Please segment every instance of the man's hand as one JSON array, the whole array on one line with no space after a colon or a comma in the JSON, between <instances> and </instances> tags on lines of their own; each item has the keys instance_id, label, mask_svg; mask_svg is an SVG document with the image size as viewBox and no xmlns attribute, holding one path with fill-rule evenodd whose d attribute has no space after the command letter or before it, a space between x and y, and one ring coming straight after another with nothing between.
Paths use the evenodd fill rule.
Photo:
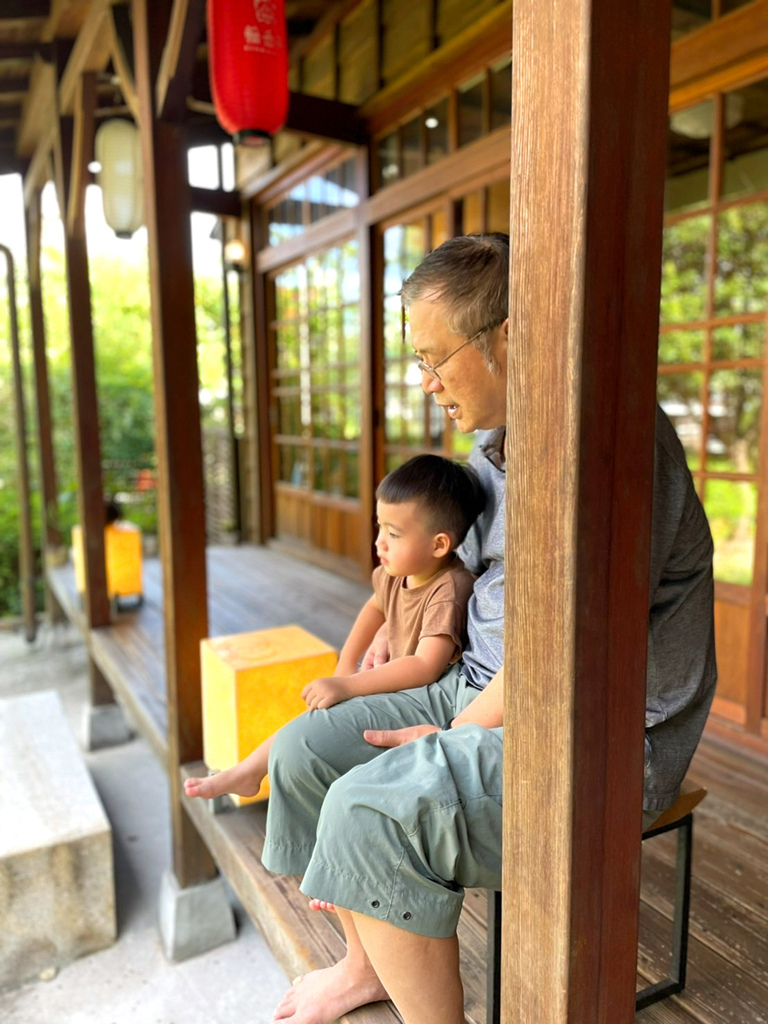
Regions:
<instances>
[{"instance_id":1,"label":"man's hand","mask_svg":"<svg viewBox=\"0 0 768 1024\"><path fill-rule=\"evenodd\" d=\"M352 695L347 676L328 678L319 678L310 683L302 690L301 695L310 710L329 708L340 702L348 699Z\"/></svg>"},{"instance_id":2,"label":"man's hand","mask_svg":"<svg viewBox=\"0 0 768 1024\"><path fill-rule=\"evenodd\" d=\"M363 734L364 739L370 744L379 747L391 748L404 745L431 733L440 731L439 726L423 725L407 727L395 730L365 730Z\"/></svg>"},{"instance_id":3,"label":"man's hand","mask_svg":"<svg viewBox=\"0 0 768 1024\"><path fill-rule=\"evenodd\" d=\"M389 654L386 622L379 629L373 639L364 657L360 667L361 671L369 670L380 666L387 663L389 659Z\"/></svg>"}]
</instances>

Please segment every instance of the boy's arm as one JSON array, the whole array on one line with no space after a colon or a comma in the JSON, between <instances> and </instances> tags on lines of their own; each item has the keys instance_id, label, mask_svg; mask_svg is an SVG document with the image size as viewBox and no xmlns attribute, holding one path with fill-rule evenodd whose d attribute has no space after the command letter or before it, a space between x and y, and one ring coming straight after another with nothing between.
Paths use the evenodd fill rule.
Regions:
<instances>
[{"instance_id":1,"label":"boy's arm","mask_svg":"<svg viewBox=\"0 0 768 1024\"><path fill-rule=\"evenodd\" d=\"M435 681L442 675L456 649L456 642L451 636L442 635L421 638L414 654L392 660L381 666L348 675L338 675L330 679L319 679L312 682L301 692L310 709L326 708L351 697L377 693L392 692L422 686Z\"/></svg>"},{"instance_id":2,"label":"boy's arm","mask_svg":"<svg viewBox=\"0 0 768 1024\"><path fill-rule=\"evenodd\" d=\"M334 673L334 677L348 676L356 673L359 661L370 645L380 627L384 624L385 618L377 603L375 595L372 595L361 610L344 644Z\"/></svg>"}]
</instances>

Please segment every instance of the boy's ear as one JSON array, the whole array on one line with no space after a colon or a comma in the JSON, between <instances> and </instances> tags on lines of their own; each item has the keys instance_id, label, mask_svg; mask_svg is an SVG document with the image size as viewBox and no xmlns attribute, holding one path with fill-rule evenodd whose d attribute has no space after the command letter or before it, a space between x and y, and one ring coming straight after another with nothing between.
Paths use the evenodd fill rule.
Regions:
<instances>
[{"instance_id":1,"label":"boy's ear","mask_svg":"<svg viewBox=\"0 0 768 1024\"><path fill-rule=\"evenodd\" d=\"M433 555L438 558L442 558L451 552L453 548L452 540L449 534L442 532L437 534L433 538Z\"/></svg>"}]
</instances>

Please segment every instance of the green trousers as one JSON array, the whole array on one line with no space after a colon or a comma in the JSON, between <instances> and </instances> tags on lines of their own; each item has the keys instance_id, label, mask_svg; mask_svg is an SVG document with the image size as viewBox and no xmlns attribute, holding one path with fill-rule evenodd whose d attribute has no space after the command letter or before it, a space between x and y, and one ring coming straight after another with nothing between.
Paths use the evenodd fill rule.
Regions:
<instances>
[{"instance_id":1,"label":"green trousers","mask_svg":"<svg viewBox=\"0 0 768 1024\"><path fill-rule=\"evenodd\" d=\"M308 712L282 728L272 747L269 766L270 796L263 864L272 872L304 875L301 889L305 894L430 937L448 937L455 932L466 887L500 888L502 817L502 730L469 725L453 730L431 734L404 746L385 750L368 745L361 735L365 729L392 729L428 723L443 726L479 694L460 674L460 666L453 666L436 684L397 693L355 698L325 710Z\"/></svg>"}]
</instances>

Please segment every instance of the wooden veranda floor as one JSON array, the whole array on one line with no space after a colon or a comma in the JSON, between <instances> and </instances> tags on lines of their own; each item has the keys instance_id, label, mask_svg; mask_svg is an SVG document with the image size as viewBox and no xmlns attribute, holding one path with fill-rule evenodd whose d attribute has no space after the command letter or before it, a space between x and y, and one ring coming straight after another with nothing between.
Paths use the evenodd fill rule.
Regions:
<instances>
[{"instance_id":1,"label":"wooden veranda floor","mask_svg":"<svg viewBox=\"0 0 768 1024\"><path fill-rule=\"evenodd\" d=\"M768 1024L768 766L704 740L689 773L710 791L695 815L691 929L686 992L637 1014L635 1024ZM220 635L296 622L339 648L369 589L265 547L210 548L208 554L210 635ZM265 810L252 806L213 815L200 801L186 801L188 812L223 871L290 977L337 958L342 946L331 918L308 912L294 880L270 876L260 866ZM112 625L87 636L91 654L163 763L167 759L161 579L158 561L146 561L144 604L136 611L121 613ZM644 843L638 986L657 980L666 971L674 886L674 836L664 835ZM485 894L470 892L460 928L468 1018L472 1024L485 1024ZM85 628L71 566L49 572L50 582L70 620ZM381 1004L348 1016L349 1024L392 1024L399 1019L392 1009Z\"/></svg>"}]
</instances>

